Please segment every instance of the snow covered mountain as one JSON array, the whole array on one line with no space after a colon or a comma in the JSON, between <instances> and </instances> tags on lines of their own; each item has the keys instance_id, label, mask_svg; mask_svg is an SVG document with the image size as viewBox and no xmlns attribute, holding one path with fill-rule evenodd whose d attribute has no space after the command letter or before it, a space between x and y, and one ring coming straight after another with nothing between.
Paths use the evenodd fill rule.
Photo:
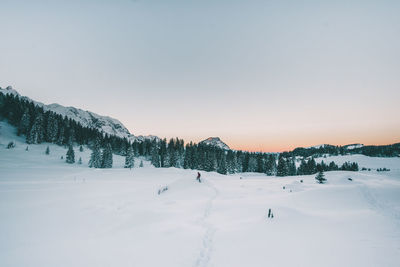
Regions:
<instances>
[{"instance_id":1,"label":"snow covered mountain","mask_svg":"<svg viewBox=\"0 0 400 267\"><path fill-rule=\"evenodd\" d=\"M199 144L203 144L213 146L226 150L230 150L229 146L222 141L219 137L210 137L200 142Z\"/></svg>"},{"instance_id":2,"label":"snow covered mountain","mask_svg":"<svg viewBox=\"0 0 400 267\"><path fill-rule=\"evenodd\" d=\"M125 138L132 142L135 141L142 142L147 139L153 140L155 139L159 140L159 138L155 136L136 136L130 133L128 129L118 120L107 116L102 116L92 112L80 109L73 107L66 107L55 103L53 104L46 105L40 102L35 101L25 96L22 96L15 90L10 86L6 88L0 88L0 93L7 94L11 94L16 95L28 101L30 101L41 107L46 111L51 111L61 115L69 118L81 124L82 126L96 129L104 133L122 138Z\"/></svg>"},{"instance_id":3,"label":"snow covered mountain","mask_svg":"<svg viewBox=\"0 0 400 267\"><path fill-rule=\"evenodd\" d=\"M364 146L363 144L348 144L350 145L345 145L344 148L348 150L352 150L358 148L360 148Z\"/></svg>"}]
</instances>

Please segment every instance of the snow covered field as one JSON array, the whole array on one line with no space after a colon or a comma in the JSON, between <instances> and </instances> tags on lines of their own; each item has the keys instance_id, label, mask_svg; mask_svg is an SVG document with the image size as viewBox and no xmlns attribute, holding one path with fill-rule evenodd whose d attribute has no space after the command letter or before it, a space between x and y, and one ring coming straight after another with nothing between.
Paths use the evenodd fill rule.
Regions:
<instances>
[{"instance_id":1,"label":"snow covered field","mask_svg":"<svg viewBox=\"0 0 400 267\"><path fill-rule=\"evenodd\" d=\"M315 175L278 178L249 173L226 176L202 172L203 183L199 184L195 179L197 171L170 168L166 169L156 169L146 163L144 168L122 169L123 157L114 156L114 168L107 170L88 169L87 164L90 152L87 148L81 153L75 147L76 159L82 156L83 164L69 165L59 158L66 153L66 148L50 145L50 156L44 153L48 144L29 145L29 151L25 151L24 139L15 136L11 127L0 121L0 266L172 266L212 266L216 267L259 266L400 266L400 158L371 158L358 155L323 159L327 161L358 161L361 167L377 168L382 167L390 168L391 172L326 172L327 184L321 185L315 183ZM8 151L5 147L10 140L16 140L17 147ZM270 207L274 215L273 219L266 218ZM159 195L157 191L165 186L169 189Z\"/></svg>"}]
</instances>

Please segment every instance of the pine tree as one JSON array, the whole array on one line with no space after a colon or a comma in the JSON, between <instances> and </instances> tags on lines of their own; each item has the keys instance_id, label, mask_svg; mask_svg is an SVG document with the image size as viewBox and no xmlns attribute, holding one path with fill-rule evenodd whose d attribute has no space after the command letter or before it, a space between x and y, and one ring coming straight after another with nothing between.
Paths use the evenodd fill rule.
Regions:
<instances>
[{"instance_id":1,"label":"pine tree","mask_svg":"<svg viewBox=\"0 0 400 267\"><path fill-rule=\"evenodd\" d=\"M66 162L70 164L75 163L75 155L72 145L69 145L68 152L67 150L66 157Z\"/></svg>"},{"instance_id":2,"label":"pine tree","mask_svg":"<svg viewBox=\"0 0 400 267\"><path fill-rule=\"evenodd\" d=\"M295 161L293 157L287 160L288 171L288 175L290 176L293 176L297 174Z\"/></svg>"},{"instance_id":3,"label":"pine tree","mask_svg":"<svg viewBox=\"0 0 400 267\"><path fill-rule=\"evenodd\" d=\"M322 184L326 181L326 177L325 179L323 171L320 171L315 178L316 179L318 183Z\"/></svg>"},{"instance_id":4,"label":"pine tree","mask_svg":"<svg viewBox=\"0 0 400 267\"><path fill-rule=\"evenodd\" d=\"M83 152L83 148L81 144L79 150L81 152Z\"/></svg>"},{"instance_id":5,"label":"pine tree","mask_svg":"<svg viewBox=\"0 0 400 267\"><path fill-rule=\"evenodd\" d=\"M30 110L26 109L20 121L18 129L18 135L23 134L27 134L29 132L30 120L30 116L29 111Z\"/></svg>"},{"instance_id":6,"label":"pine tree","mask_svg":"<svg viewBox=\"0 0 400 267\"><path fill-rule=\"evenodd\" d=\"M222 152L222 154L219 162L217 171L218 173L226 175L227 174L227 170L226 157L225 152Z\"/></svg>"},{"instance_id":7,"label":"pine tree","mask_svg":"<svg viewBox=\"0 0 400 267\"><path fill-rule=\"evenodd\" d=\"M139 166L139 167L143 167L144 165L142 159Z\"/></svg>"},{"instance_id":8,"label":"pine tree","mask_svg":"<svg viewBox=\"0 0 400 267\"><path fill-rule=\"evenodd\" d=\"M80 157L78 161L78 164L82 164L82 158Z\"/></svg>"},{"instance_id":9,"label":"pine tree","mask_svg":"<svg viewBox=\"0 0 400 267\"><path fill-rule=\"evenodd\" d=\"M277 176L287 176L288 172L288 169L287 164L285 159L281 154L278 161L277 170Z\"/></svg>"},{"instance_id":10,"label":"pine tree","mask_svg":"<svg viewBox=\"0 0 400 267\"><path fill-rule=\"evenodd\" d=\"M50 113L48 117L47 127L46 134L46 141L54 143L57 141L58 127L58 122L55 114L54 113Z\"/></svg>"},{"instance_id":11,"label":"pine tree","mask_svg":"<svg viewBox=\"0 0 400 267\"><path fill-rule=\"evenodd\" d=\"M157 168L161 167L160 157L158 152L158 148L157 145L154 145L151 150L151 161L152 165L156 167Z\"/></svg>"},{"instance_id":12,"label":"pine tree","mask_svg":"<svg viewBox=\"0 0 400 267\"><path fill-rule=\"evenodd\" d=\"M46 155L49 155L50 154L50 150L48 145L45 152Z\"/></svg>"},{"instance_id":13,"label":"pine tree","mask_svg":"<svg viewBox=\"0 0 400 267\"><path fill-rule=\"evenodd\" d=\"M100 145L100 141L97 137L93 145L93 148L89 162L89 167L97 168L101 168L102 159L101 154Z\"/></svg>"},{"instance_id":14,"label":"pine tree","mask_svg":"<svg viewBox=\"0 0 400 267\"><path fill-rule=\"evenodd\" d=\"M109 144L108 142L103 150L102 157L102 162L101 167L104 168L112 168L113 162L113 158L112 149L110 143Z\"/></svg>"},{"instance_id":15,"label":"pine tree","mask_svg":"<svg viewBox=\"0 0 400 267\"><path fill-rule=\"evenodd\" d=\"M43 117L41 113L38 113L35 118L34 122L30 131L27 137L27 143L32 144L38 144L44 141L44 136L43 121Z\"/></svg>"},{"instance_id":16,"label":"pine tree","mask_svg":"<svg viewBox=\"0 0 400 267\"><path fill-rule=\"evenodd\" d=\"M125 163L124 168L130 168L130 169L134 167L134 152L132 146L129 146L127 151L126 154Z\"/></svg>"},{"instance_id":17,"label":"pine tree","mask_svg":"<svg viewBox=\"0 0 400 267\"><path fill-rule=\"evenodd\" d=\"M276 175L276 170L277 168L275 155L269 155L269 156L267 160L266 169L266 173L268 176L272 176Z\"/></svg>"}]
</instances>

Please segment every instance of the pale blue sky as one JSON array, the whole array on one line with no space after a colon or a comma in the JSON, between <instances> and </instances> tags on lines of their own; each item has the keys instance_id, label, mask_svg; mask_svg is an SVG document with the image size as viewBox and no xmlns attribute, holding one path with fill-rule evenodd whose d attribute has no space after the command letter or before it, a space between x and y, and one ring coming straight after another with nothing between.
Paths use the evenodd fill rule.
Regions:
<instances>
[{"instance_id":1,"label":"pale blue sky","mask_svg":"<svg viewBox=\"0 0 400 267\"><path fill-rule=\"evenodd\" d=\"M119 119L135 134L154 134L163 137L179 136L187 140L199 141L209 136L219 136L234 148L273 151L322 143L344 144L353 142L372 143L391 143L400 141L400 1L143 1L0 1L1 18L0 29L0 87L11 85L21 93L46 103L56 102L68 106L74 106Z\"/></svg>"}]
</instances>

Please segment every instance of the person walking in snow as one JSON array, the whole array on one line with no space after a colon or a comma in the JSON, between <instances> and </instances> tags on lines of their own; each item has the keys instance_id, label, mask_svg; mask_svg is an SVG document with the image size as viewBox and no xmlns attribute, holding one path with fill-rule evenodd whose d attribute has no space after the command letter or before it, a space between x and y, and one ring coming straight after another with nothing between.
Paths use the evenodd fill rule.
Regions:
<instances>
[{"instance_id":1,"label":"person walking in snow","mask_svg":"<svg viewBox=\"0 0 400 267\"><path fill-rule=\"evenodd\" d=\"M201 183L201 178L200 180L201 175L198 171L197 177L198 178L196 178L199 183Z\"/></svg>"}]
</instances>

